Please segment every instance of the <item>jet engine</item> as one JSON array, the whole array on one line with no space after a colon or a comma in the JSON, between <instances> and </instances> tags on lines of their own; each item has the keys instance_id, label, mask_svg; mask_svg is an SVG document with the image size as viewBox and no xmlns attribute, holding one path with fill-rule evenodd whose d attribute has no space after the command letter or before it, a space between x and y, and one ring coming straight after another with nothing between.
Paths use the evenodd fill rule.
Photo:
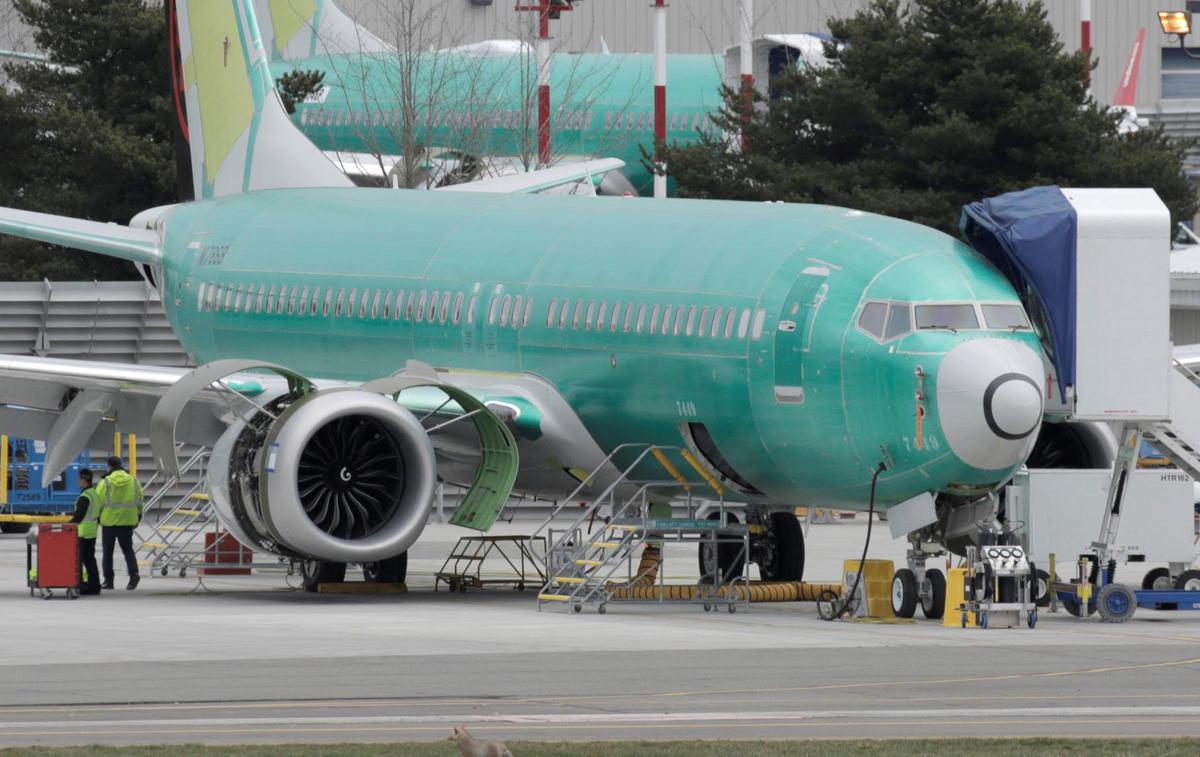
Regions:
<instances>
[{"instance_id":1,"label":"jet engine","mask_svg":"<svg viewBox=\"0 0 1200 757\"><path fill-rule=\"evenodd\" d=\"M436 484L436 465L433 447L424 428L413 414L384 395L355 389L339 388L281 397L250 418L233 423L214 446L207 475L211 500L223 523L240 542L268 552L296 558L345 563L379 561L404 553L424 529Z\"/></svg>"}]
</instances>

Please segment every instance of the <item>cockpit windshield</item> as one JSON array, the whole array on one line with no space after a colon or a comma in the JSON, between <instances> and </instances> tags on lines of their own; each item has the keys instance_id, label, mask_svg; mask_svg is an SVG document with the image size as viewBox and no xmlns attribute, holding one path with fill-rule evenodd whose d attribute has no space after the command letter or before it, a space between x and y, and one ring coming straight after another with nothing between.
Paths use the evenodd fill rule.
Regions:
<instances>
[{"instance_id":1,"label":"cockpit windshield","mask_svg":"<svg viewBox=\"0 0 1200 757\"><path fill-rule=\"evenodd\" d=\"M979 325L974 306L970 304L925 304L915 306L916 326L917 330L932 329L946 329L955 331L966 329L978 329Z\"/></svg>"},{"instance_id":2,"label":"cockpit windshield","mask_svg":"<svg viewBox=\"0 0 1200 757\"><path fill-rule=\"evenodd\" d=\"M984 318L989 329L1027 330L1031 328L1029 321L1022 307L1018 305L981 304Z\"/></svg>"}]
</instances>

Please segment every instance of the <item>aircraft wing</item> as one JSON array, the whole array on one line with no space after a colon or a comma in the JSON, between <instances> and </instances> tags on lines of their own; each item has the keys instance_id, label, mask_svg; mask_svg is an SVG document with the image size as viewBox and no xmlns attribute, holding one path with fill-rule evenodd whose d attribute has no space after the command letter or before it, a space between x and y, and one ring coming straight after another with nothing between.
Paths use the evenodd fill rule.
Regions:
<instances>
[{"instance_id":1,"label":"aircraft wing","mask_svg":"<svg viewBox=\"0 0 1200 757\"><path fill-rule=\"evenodd\" d=\"M161 254L161 240L156 232L146 229L138 229L111 223L104 223L9 208L0 208L0 232L38 241L55 244L147 264L157 263Z\"/></svg>"},{"instance_id":2,"label":"aircraft wing","mask_svg":"<svg viewBox=\"0 0 1200 757\"><path fill-rule=\"evenodd\" d=\"M562 164L551 168L490 178L437 188L432 191L480 192L491 193L537 193L560 186L600 176L625 167L624 161L613 158Z\"/></svg>"},{"instance_id":3,"label":"aircraft wing","mask_svg":"<svg viewBox=\"0 0 1200 757\"><path fill-rule=\"evenodd\" d=\"M211 447L230 425L299 384L319 389L368 386L351 382L304 377L279 366L253 361L219 361L194 369L0 354L0 427L7 435L46 440L49 450L43 474L46 487L83 448L102 449L110 447L114 431L133 433L152 442L157 456L177 442ZM573 411L552 386L536 378L522 375L438 372L423 364L409 363L403 374L433 383L429 386L415 386L398 393L397 402L411 411L429 432L439 464L439 475L451 483L470 482L480 457L474 424L455 422L474 415L437 386L451 387L461 392L464 400L480 403L511 431L521 451L520 460L526 490L534 493L559 491L574 467L592 468L604 458ZM165 426L160 405L173 405L169 424Z\"/></svg>"}]
</instances>

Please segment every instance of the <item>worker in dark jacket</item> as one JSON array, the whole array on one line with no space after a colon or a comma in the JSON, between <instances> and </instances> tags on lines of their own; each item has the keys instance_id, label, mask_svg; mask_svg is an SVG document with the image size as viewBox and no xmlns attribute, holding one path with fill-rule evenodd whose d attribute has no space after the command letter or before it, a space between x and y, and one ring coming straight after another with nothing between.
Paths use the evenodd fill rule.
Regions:
<instances>
[{"instance_id":1,"label":"worker in dark jacket","mask_svg":"<svg viewBox=\"0 0 1200 757\"><path fill-rule=\"evenodd\" d=\"M85 575L81 595L97 595L101 593L100 573L95 554L96 541L99 531L99 522L101 502L93 485L93 472L89 469L82 469L79 473L81 492L76 502L72 522L78 525L77 533L81 559Z\"/></svg>"}]
</instances>

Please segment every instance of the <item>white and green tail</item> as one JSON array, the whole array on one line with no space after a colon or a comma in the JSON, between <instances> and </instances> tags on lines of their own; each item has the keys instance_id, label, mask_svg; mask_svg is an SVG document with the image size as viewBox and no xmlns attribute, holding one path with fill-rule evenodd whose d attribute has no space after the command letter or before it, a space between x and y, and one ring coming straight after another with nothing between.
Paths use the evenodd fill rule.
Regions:
<instances>
[{"instance_id":1,"label":"white and green tail","mask_svg":"<svg viewBox=\"0 0 1200 757\"><path fill-rule=\"evenodd\" d=\"M181 164L181 192L190 172L192 198L205 199L262 189L302 187L351 187L351 183L290 121L275 88L259 32L253 0L168 0L166 4L172 59L172 76L181 159L187 158L188 165Z\"/></svg>"},{"instance_id":2,"label":"white and green tail","mask_svg":"<svg viewBox=\"0 0 1200 757\"><path fill-rule=\"evenodd\" d=\"M343 54L386 53L395 52L392 48L352 19L332 0L254 0L264 47L274 60L297 61L315 56Z\"/></svg>"}]
</instances>

